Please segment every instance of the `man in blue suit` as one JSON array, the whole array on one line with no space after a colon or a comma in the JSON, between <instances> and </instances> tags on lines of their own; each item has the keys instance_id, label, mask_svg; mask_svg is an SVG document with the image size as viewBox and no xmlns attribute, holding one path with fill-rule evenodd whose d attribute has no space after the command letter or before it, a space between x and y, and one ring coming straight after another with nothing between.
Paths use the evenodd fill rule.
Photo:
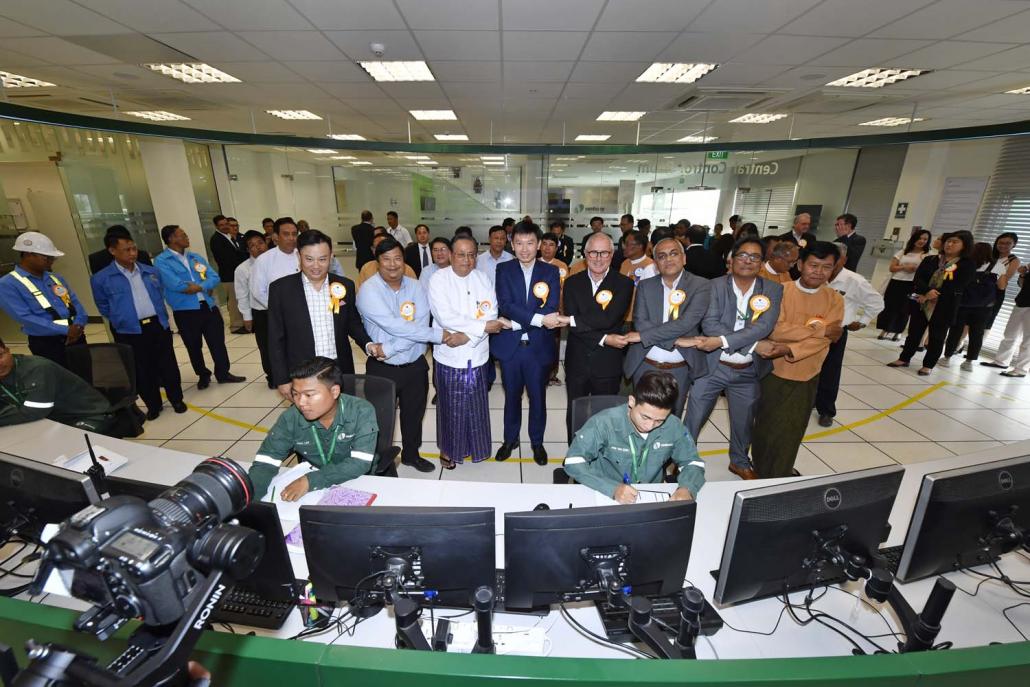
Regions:
<instances>
[{"instance_id":1,"label":"man in blue suit","mask_svg":"<svg viewBox=\"0 0 1030 687\"><path fill-rule=\"evenodd\" d=\"M546 465L548 457L543 445L543 437L546 421L545 395L550 369L556 361L557 350L554 344L554 334L549 331L568 322L558 312L561 285L558 269L536 259L542 233L537 225L523 221L514 228L512 238L516 259L497 265L495 283L499 315L512 321L512 329L493 335L490 344L491 354L500 361L505 398L504 415L504 442L495 455L497 461L505 461L518 446L522 420L521 401L524 388L529 397L529 434L534 460L538 465Z\"/></svg>"},{"instance_id":2,"label":"man in blue suit","mask_svg":"<svg viewBox=\"0 0 1030 687\"><path fill-rule=\"evenodd\" d=\"M179 370L173 348L159 275L156 268L137 262L138 251L133 240L122 235L109 233L105 238L105 245L115 260L91 277L91 285L95 302L101 314L108 319L116 342L131 346L134 353L137 392L148 408L147 419L152 420L159 416L163 404L160 393L160 386L164 387L167 396L176 413L186 413Z\"/></svg>"},{"instance_id":3,"label":"man in blue suit","mask_svg":"<svg viewBox=\"0 0 1030 687\"><path fill-rule=\"evenodd\" d=\"M214 365L214 375L219 383L236 383L245 381L245 377L233 375L229 372L230 364L225 343L224 323L214 292L221 282L219 275L201 255L188 250L191 241L185 231L177 225L166 225L160 232L167 249L155 258L154 266L158 271L166 299L172 310L179 333L186 348L194 371L198 377L197 389L209 387L212 374L205 364L202 341L206 340Z\"/></svg>"}]
</instances>

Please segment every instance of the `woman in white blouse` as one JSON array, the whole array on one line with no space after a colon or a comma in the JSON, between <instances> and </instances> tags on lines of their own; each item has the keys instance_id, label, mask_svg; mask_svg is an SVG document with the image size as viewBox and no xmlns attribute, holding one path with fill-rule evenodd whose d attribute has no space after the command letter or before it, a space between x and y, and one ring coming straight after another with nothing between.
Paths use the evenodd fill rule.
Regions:
<instances>
[{"instance_id":1,"label":"woman in white blouse","mask_svg":"<svg viewBox=\"0 0 1030 687\"><path fill-rule=\"evenodd\" d=\"M909 318L914 275L920 263L930 250L931 234L928 230L918 230L911 235L904 249L893 256L889 268L892 275L884 294L884 308L877 318L877 326L881 331L877 339L884 339L891 335L893 341L897 341L900 335L907 327Z\"/></svg>"}]
</instances>

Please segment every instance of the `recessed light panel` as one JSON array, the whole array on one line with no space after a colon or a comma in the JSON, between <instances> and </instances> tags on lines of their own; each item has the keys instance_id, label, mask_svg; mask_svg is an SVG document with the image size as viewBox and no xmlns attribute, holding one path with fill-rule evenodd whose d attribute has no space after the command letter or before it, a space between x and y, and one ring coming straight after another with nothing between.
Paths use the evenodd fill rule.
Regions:
<instances>
[{"instance_id":1,"label":"recessed light panel","mask_svg":"<svg viewBox=\"0 0 1030 687\"><path fill-rule=\"evenodd\" d=\"M611 136L606 134L605 135L595 134L581 134L576 137L575 141L586 142L600 142L608 140Z\"/></svg>"},{"instance_id":2,"label":"recessed light panel","mask_svg":"<svg viewBox=\"0 0 1030 687\"><path fill-rule=\"evenodd\" d=\"M327 137L337 140L348 141L363 141L367 139L365 137L357 134L331 134Z\"/></svg>"},{"instance_id":3,"label":"recessed light panel","mask_svg":"<svg viewBox=\"0 0 1030 687\"><path fill-rule=\"evenodd\" d=\"M888 68L871 68L840 78L825 85L833 87L869 88L879 88L927 73L931 70Z\"/></svg>"},{"instance_id":4,"label":"recessed light panel","mask_svg":"<svg viewBox=\"0 0 1030 687\"><path fill-rule=\"evenodd\" d=\"M425 61L362 61L358 63L376 82L400 82L435 81L434 76Z\"/></svg>"},{"instance_id":5,"label":"recessed light panel","mask_svg":"<svg viewBox=\"0 0 1030 687\"><path fill-rule=\"evenodd\" d=\"M719 65L707 63L661 63L655 62L636 78L636 82L659 83L694 83L708 73L715 69Z\"/></svg>"},{"instance_id":6,"label":"recessed light panel","mask_svg":"<svg viewBox=\"0 0 1030 687\"><path fill-rule=\"evenodd\" d=\"M712 136L689 135L679 139L678 138L678 142L683 143L707 143L718 139L718 137Z\"/></svg>"},{"instance_id":7,"label":"recessed light panel","mask_svg":"<svg viewBox=\"0 0 1030 687\"><path fill-rule=\"evenodd\" d=\"M646 112L638 111L606 111L598 116L596 121L636 121L646 114Z\"/></svg>"},{"instance_id":8,"label":"recessed light panel","mask_svg":"<svg viewBox=\"0 0 1030 687\"><path fill-rule=\"evenodd\" d=\"M731 123L758 124L764 124L773 122L787 117L787 114L779 113L749 113L728 121Z\"/></svg>"},{"instance_id":9,"label":"recessed light panel","mask_svg":"<svg viewBox=\"0 0 1030 687\"><path fill-rule=\"evenodd\" d=\"M426 121L457 121L456 114L451 110L411 110L410 113L415 120Z\"/></svg>"},{"instance_id":10,"label":"recessed light panel","mask_svg":"<svg viewBox=\"0 0 1030 687\"><path fill-rule=\"evenodd\" d=\"M129 111L124 114L154 121L186 121L191 118L165 111Z\"/></svg>"},{"instance_id":11,"label":"recessed light panel","mask_svg":"<svg viewBox=\"0 0 1030 687\"><path fill-rule=\"evenodd\" d=\"M273 116L288 120L320 120L323 118L318 115L306 110L266 110L267 113Z\"/></svg>"},{"instance_id":12,"label":"recessed light panel","mask_svg":"<svg viewBox=\"0 0 1030 687\"><path fill-rule=\"evenodd\" d=\"M4 71L0 71L0 87L5 88L26 88L55 87L55 84L32 78Z\"/></svg>"},{"instance_id":13,"label":"recessed light panel","mask_svg":"<svg viewBox=\"0 0 1030 687\"><path fill-rule=\"evenodd\" d=\"M924 118L892 117L887 117L879 119L861 123L858 125L865 126L893 127L911 123L924 121Z\"/></svg>"},{"instance_id":14,"label":"recessed light panel","mask_svg":"<svg viewBox=\"0 0 1030 687\"><path fill-rule=\"evenodd\" d=\"M143 66L151 70L190 84L211 83L239 83L240 80L222 71L203 63L150 63Z\"/></svg>"},{"instance_id":15,"label":"recessed light panel","mask_svg":"<svg viewBox=\"0 0 1030 687\"><path fill-rule=\"evenodd\" d=\"M434 136L436 140L443 141L468 141L469 137L464 134L435 134Z\"/></svg>"}]
</instances>

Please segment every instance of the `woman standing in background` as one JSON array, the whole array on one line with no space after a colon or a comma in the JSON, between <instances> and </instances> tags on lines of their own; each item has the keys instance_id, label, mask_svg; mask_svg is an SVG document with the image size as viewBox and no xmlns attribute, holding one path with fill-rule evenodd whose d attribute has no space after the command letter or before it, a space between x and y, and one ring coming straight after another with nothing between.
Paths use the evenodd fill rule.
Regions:
<instances>
[{"instance_id":1,"label":"woman standing in background","mask_svg":"<svg viewBox=\"0 0 1030 687\"><path fill-rule=\"evenodd\" d=\"M993 258L995 262L993 270L998 276L997 286L998 290L997 298L994 304L986 326L988 330L993 326L994 321L1004 302L1008 284L1017 273L1021 264L1019 258L1014 255L1013 251L1018 241L1018 236L1012 232L1004 232L995 239L993 250Z\"/></svg>"},{"instance_id":2,"label":"woman standing in background","mask_svg":"<svg viewBox=\"0 0 1030 687\"><path fill-rule=\"evenodd\" d=\"M892 334L892 341L897 341L900 335L907 327L911 310L911 301L909 297L913 290L913 281L916 270L930 249L931 233L927 230L918 230L911 235L904 249L898 252L893 256L889 266L891 277L884 293L885 309L877 316L877 326L881 331L877 339L883 339Z\"/></svg>"}]
</instances>

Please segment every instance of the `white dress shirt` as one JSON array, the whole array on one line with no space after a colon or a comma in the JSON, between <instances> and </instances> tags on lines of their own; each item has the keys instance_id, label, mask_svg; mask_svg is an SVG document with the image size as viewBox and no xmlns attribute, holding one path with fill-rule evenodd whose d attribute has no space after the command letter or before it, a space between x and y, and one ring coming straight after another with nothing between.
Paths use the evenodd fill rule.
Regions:
<instances>
[{"instance_id":1,"label":"white dress shirt","mask_svg":"<svg viewBox=\"0 0 1030 687\"><path fill-rule=\"evenodd\" d=\"M526 298L528 301L532 285L532 272L536 263L536 259L528 265L520 265L523 273L526 291ZM538 313L533 315L530 324L536 327L542 327L543 315ZM523 329L520 323L512 320L512 330L519 331ZM528 341L528 331L521 336L521 340ZM515 259L512 255L508 259ZM497 262L506 262L503 259Z\"/></svg>"},{"instance_id":2,"label":"white dress shirt","mask_svg":"<svg viewBox=\"0 0 1030 687\"><path fill-rule=\"evenodd\" d=\"M647 352L645 357L652 361L662 363L681 363L685 360L681 352L677 349L669 350L656 346L652 346ZM671 314L670 294L676 289L666 285L664 278L658 277L661 281L663 292L663 299L662 303L663 311L663 324L668 322ZM684 302L681 306L681 310L687 304ZM682 310L679 315L683 315Z\"/></svg>"},{"instance_id":3,"label":"white dress shirt","mask_svg":"<svg viewBox=\"0 0 1030 687\"><path fill-rule=\"evenodd\" d=\"M468 336L469 342L453 348L441 343L433 345L433 356L435 361L448 367L464 369L469 366L478 367L486 363L489 356L489 336L485 331L486 323L497 318L498 309L495 291L486 275L474 269L463 278L455 274L451 266L439 270L429 279L428 298L435 325L445 330L460 332Z\"/></svg>"},{"instance_id":4,"label":"white dress shirt","mask_svg":"<svg viewBox=\"0 0 1030 687\"><path fill-rule=\"evenodd\" d=\"M166 249L177 258L182 265L186 268L187 272L190 276L190 280L193 284L198 282L193 281L193 273L189 261L184 254L170 248ZM199 303L205 303L206 301L203 294L203 289L195 294Z\"/></svg>"},{"instance_id":5,"label":"white dress shirt","mask_svg":"<svg viewBox=\"0 0 1030 687\"><path fill-rule=\"evenodd\" d=\"M419 263L424 269L434 264L432 257L432 250L430 244L426 243L427 244L416 244L417 254L417 259Z\"/></svg>"},{"instance_id":6,"label":"white dress shirt","mask_svg":"<svg viewBox=\"0 0 1030 687\"><path fill-rule=\"evenodd\" d=\"M595 298L601 284L607 276L610 270L606 270L599 280L595 281L592 274L587 270L588 278L591 284L592 294ZM575 316L570 316L569 321L569 327L576 327ZM599 342L599 346L604 346L607 335L603 335Z\"/></svg>"},{"instance_id":7,"label":"white dress shirt","mask_svg":"<svg viewBox=\"0 0 1030 687\"><path fill-rule=\"evenodd\" d=\"M844 313L842 324L846 326L854 322L859 322L866 326L884 307L884 301L882 295L873 288L866 278L848 269L842 269L840 273L828 284L830 288L838 291L844 298Z\"/></svg>"},{"instance_id":8,"label":"white dress shirt","mask_svg":"<svg viewBox=\"0 0 1030 687\"><path fill-rule=\"evenodd\" d=\"M754 281L746 292L741 292L734 279L731 276L730 281L736 300L736 314L734 324L734 331L741 331L746 325L749 302L754 289ZM747 354L736 352L731 354L727 350L729 345L725 336L721 336L723 352L720 356L721 361L733 364L747 364L753 362L752 352L757 344L752 345Z\"/></svg>"},{"instance_id":9,"label":"white dress shirt","mask_svg":"<svg viewBox=\"0 0 1030 687\"><path fill-rule=\"evenodd\" d=\"M406 228L398 224L396 228L391 228L387 225L386 230L388 234L400 243L403 248L412 242L410 234Z\"/></svg>"},{"instance_id":10,"label":"white dress shirt","mask_svg":"<svg viewBox=\"0 0 1030 687\"><path fill-rule=\"evenodd\" d=\"M300 272L299 261L299 252L295 249L290 253L286 253L277 247L267 251L258 257L251 271L251 310L267 310L268 290L270 283L282 277Z\"/></svg>"},{"instance_id":11,"label":"white dress shirt","mask_svg":"<svg viewBox=\"0 0 1030 687\"><path fill-rule=\"evenodd\" d=\"M234 272L234 288L237 298L237 305L240 312L245 321L252 321L253 317L250 289L251 274L256 258L250 256L247 260L239 265Z\"/></svg>"},{"instance_id":12,"label":"white dress shirt","mask_svg":"<svg viewBox=\"0 0 1030 687\"><path fill-rule=\"evenodd\" d=\"M440 269L436 264L431 262L430 264L423 268L419 277L419 282L428 293L430 280L434 274L436 274Z\"/></svg>"},{"instance_id":13,"label":"white dress shirt","mask_svg":"<svg viewBox=\"0 0 1030 687\"><path fill-rule=\"evenodd\" d=\"M503 250L499 258L494 258L491 252L487 251L477 256L476 268L487 275L492 285L494 285L497 265L514 259L513 255Z\"/></svg>"},{"instance_id":14,"label":"white dress shirt","mask_svg":"<svg viewBox=\"0 0 1030 687\"><path fill-rule=\"evenodd\" d=\"M333 314L330 308L331 301L328 285L328 276L324 277L317 290L306 276L301 278L313 335L315 355L335 360L338 356L336 345Z\"/></svg>"}]
</instances>

